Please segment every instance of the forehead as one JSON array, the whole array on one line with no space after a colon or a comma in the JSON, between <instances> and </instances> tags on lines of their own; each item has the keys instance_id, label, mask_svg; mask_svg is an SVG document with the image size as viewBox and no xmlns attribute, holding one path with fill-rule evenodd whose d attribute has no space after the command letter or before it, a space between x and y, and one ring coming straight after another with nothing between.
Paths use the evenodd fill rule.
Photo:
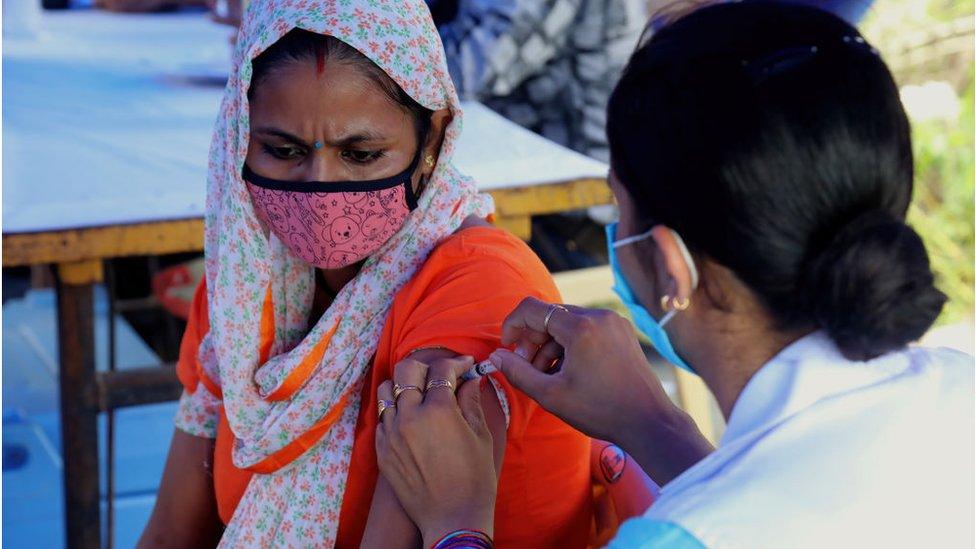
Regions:
<instances>
[{"instance_id":1,"label":"forehead","mask_svg":"<svg viewBox=\"0 0 976 549\"><path fill-rule=\"evenodd\" d=\"M262 81L258 82L251 99L251 117L262 120L295 121L303 120L309 123L337 126L352 124L368 124L372 126L398 127L409 120L408 112L394 101L378 83L353 64L343 62L327 61L320 66L314 58L289 62L268 72Z\"/></svg>"}]
</instances>

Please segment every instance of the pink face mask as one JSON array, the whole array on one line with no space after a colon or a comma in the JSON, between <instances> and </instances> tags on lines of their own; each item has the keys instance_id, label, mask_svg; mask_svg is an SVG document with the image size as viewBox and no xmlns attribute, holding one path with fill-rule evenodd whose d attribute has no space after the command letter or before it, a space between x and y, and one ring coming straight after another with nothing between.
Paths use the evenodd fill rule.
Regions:
<instances>
[{"instance_id":1,"label":"pink face mask","mask_svg":"<svg viewBox=\"0 0 976 549\"><path fill-rule=\"evenodd\" d=\"M293 182L270 179L256 174L245 164L242 175L248 187L257 216L286 244L291 251L311 265L323 269L335 269L354 264L372 254L400 229L409 213L418 205L412 188L411 177L420 159L418 154L407 169L392 177L373 181L313 182Z\"/></svg>"}]
</instances>

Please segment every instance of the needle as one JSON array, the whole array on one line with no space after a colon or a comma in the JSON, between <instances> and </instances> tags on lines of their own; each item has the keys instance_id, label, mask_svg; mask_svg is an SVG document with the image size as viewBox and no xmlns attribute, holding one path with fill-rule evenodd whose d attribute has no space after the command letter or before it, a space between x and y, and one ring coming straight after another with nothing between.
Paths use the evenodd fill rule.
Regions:
<instances>
[{"instance_id":1,"label":"needle","mask_svg":"<svg viewBox=\"0 0 976 549\"><path fill-rule=\"evenodd\" d=\"M497 371L497 369L489 360L485 360L476 364L461 376L462 379L468 381L482 377L486 375Z\"/></svg>"}]
</instances>

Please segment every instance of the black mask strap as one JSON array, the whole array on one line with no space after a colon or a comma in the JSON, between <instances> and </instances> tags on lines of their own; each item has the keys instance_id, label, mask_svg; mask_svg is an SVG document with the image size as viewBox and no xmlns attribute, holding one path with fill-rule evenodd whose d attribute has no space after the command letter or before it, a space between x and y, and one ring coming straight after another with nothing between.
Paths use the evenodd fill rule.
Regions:
<instances>
[{"instance_id":1,"label":"black mask strap","mask_svg":"<svg viewBox=\"0 0 976 549\"><path fill-rule=\"evenodd\" d=\"M273 179L256 174L245 162L242 171L242 178L246 181L259 187L271 190L308 193L359 192L365 192L385 190L401 184L405 185L405 194L408 205L412 211L417 205L417 200L411 184L411 176L418 165L422 149L420 147L408 167L400 173L387 178L365 181L346 181L332 182L310 181L286 181Z\"/></svg>"}]
</instances>

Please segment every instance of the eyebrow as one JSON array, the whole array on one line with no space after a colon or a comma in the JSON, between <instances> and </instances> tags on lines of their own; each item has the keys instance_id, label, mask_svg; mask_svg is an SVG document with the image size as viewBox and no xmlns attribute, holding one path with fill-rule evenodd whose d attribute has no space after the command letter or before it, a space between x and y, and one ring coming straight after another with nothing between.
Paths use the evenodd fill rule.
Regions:
<instances>
[{"instance_id":1,"label":"eyebrow","mask_svg":"<svg viewBox=\"0 0 976 549\"><path fill-rule=\"evenodd\" d=\"M360 131L349 135L343 136L336 140L327 142L332 146L339 148L348 147L359 143L384 140L384 136L365 130ZM310 146L304 140L294 135L276 128L270 127L260 127L254 128L254 132L278 137L299 145L307 147Z\"/></svg>"}]
</instances>

